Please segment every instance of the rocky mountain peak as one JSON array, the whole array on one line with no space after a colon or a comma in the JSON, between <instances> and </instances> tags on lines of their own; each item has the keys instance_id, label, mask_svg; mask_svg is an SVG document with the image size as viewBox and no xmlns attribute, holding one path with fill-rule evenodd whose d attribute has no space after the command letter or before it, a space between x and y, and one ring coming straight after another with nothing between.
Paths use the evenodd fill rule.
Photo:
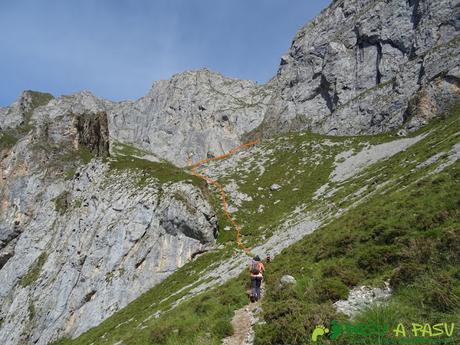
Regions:
<instances>
[{"instance_id":1,"label":"rocky mountain peak","mask_svg":"<svg viewBox=\"0 0 460 345\"><path fill-rule=\"evenodd\" d=\"M244 133L256 128L261 123L266 108L271 96L270 90L263 86L257 86L254 82L229 78L205 69L195 71L189 71L175 75L169 80L156 82L148 94L137 101L119 103L109 109L110 132L112 137L119 141L129 143L148 151L159 157L170 161L179 166L183 166L199 160L206 156L207 152L222 153L233 147Z\"/></svg>"},{"instance_id":2,"label":"rocky mountain peak","mask_svg":"<svg viewBox=\"0 0 460 345\"><path fill-rule=\"evenodd\" d=\"M33 112L36 108L45 105L54 98L51 94L28 90L27 90L22 92L18 98L10 107L4 108L0 108L0 130L6 130L4 129L14 128L25 125L29 122Z\"/></svg>"}]
</instances>

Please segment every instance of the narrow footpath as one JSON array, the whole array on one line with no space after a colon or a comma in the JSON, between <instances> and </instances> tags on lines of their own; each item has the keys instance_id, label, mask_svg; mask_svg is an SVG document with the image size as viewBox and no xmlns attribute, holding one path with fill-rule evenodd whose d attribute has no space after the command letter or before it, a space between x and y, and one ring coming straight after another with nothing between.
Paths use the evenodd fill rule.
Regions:
<instances>
[{"instance_id":1,"label":"narrow footpath","mask_svg":"<svg viewBox=\"0 0 460 345\"><path fill-rule=\"evenodd\" d=\"M255 145L259 143L260 139L252 141L242 144L223 154L215 157L209 158L204 159L192 166L191 170L194 175L204 180L209 184L213 185L219 190L221 197L222 202L223 210L226 216L229 220L235 229L236 235L236 241L238 245L245 253L250 254L251 250L245 247L241 240L241 227L234 219L231 215L228 210L228 201L227 195L222 184L217 181L210 178L197 172L197 169L204 164L209 163L209 162L226 158L234 154L243 149L246 149Z\"/></svg>"},{"instance_id":2,"label":"narrow footpath","mask_svg":"<svg viewBox=\"0 0 460 345\"><path fill-rule=\"evenodd\" d=\"M261 312L260 301L255 303L251 303L236 311L231 322L234 332L232 335L222 340L222 345L251 345L254 341L254 333L253 326L259 320L257 315ZM229 212L228 209L228 198L223 185L217 181L198 172L197 169L203 165L212 161L223 159L232 155L243 149L246 149L259 143L260 139L237 146L227 153L214 157L204 159L192 166L191 170L194 175L204 180L209 184L214 186L219 190L221 197L223 210L226 216L234 227L236 234L236 241L238 245L246 254L250 255L251 251L250 248L246 248L241 239L241 228Z\"/></svg>"},{"instance_id":3,"label":"narrow footpath","mask_svg":"<svg viewBox=\"0 0 460 345\"><path fill-rule=\"evenodd\" d=\"M254 341L254 332L253 327L258 321L258 314L262 311L259 305L261 301L254 303L252 303L236 311L231 323L233 327L234 331L233 335L223 339L222 345L252 345Z\"/></svg>"}]
</instances>

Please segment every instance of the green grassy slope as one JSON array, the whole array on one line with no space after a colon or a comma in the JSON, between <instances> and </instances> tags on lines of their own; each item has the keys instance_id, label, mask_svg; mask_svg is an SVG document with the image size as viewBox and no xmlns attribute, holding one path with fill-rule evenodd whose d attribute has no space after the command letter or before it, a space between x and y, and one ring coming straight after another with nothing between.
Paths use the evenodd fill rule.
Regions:
<instances>
[{"instance_id":1,"label":"green grassy slope","mask_svg":"<svg viewBox=\"0 0 460 345\"><path fill-rule=\"evenodd\" d=\"M460 168L458 164L436 175L412 184L402 191L394 190L383 197L378 195L359 207L350 211L338 220L307 237L286 250L270 265L267 280L268 294L264 301L264 317L267 323L257 329L257 344L308 344L310 335L316 324L328 324L334 319L344 319L335 313L331 303L347 297L348 289L359 284L379 285L388 279L395 290L395 294L383 321L396 322L429 322L433 323L458 321L460 312ZM281 288L278 282L283 274L290 274L297 278L297 285ZM363 321L372 320L374 309L361 317ZM329 343L346 344L343 340Z\"/></svg>"},{"instance_id":2,"label":"green grassy slope","mask_svg":"<svg viewBox=\"0 0 460 345\"><path fill-rule=\"evenodd\" d=\"M386 135L371 137L342 137L326 136L310 133L301 133L281 136L277 138L266 140L257 145L255 150L251 151L249 157L241 159L236 166L230 166L218 180L224 185L228 185L233 182L237 184L239 191L251 197L252 200L244 202L243 206L238 208L235 217L242 226L242 239L246 242L248 247L255 245L271 235L274 230L290 215L299 207L306 208L312 208L314 203L312 199L315 191L328 181L329 175L333 171L335 156L341 152L349 150L356 152L361 150L365 145L383 143L392 139L391 135ZM230 231L224 232L225 227L232 228L230 223L221 212L219 226L221 235L219 240L223 243L234 240L234 234ZM271 185L275 183L281 185L281 189L275 192L270 190ZM264 211L258 210L262 206Z\"/></svg>"},{"instance_id":3,"label":"green grassy slope","mask_svg":"<svg viewBox=\"0 0 460 345\"><path fill-rule=\"evenodd\" d=\"M349 206L352 201L343 198L366 183L374 190L385 181L390 181L382 191L370 197L363 203L340 218L285 250L270 266L267 282L268 293L264 301L264 318L267 323L257 329L256 344L309 344L312 331L317 324L329 325L332 319L343 320L344 316L335 314L332 302L346 298L351 287L363 284L377 286L388 280L394 289L394 296L388 306L375 307L358 317L358 321L388 323L393 330L399 322L406 324L423 323L457 322L460 311L460 166L458 161L439 173L435 173L436 167L449 161L449 150L459 141L460 127L460 108L456 107L447 119L440 120L422 131L430 133L424 140L391 158L373 165L361 174L346 182L331 199L341 207ZM297 285L286 288L280 288L279 280L283 274L290 274L297 278ZM324 340L318 344L348 344L350 340L343 337L336 340ZM419 165L435 155L440 155L436 165Z\"/></svg>"},{"instance_id":4,"label":"green grassy slope","mask_svg":"<svg viewBox=\"0 0 460 345\"><path fill-rule=\"evenodd\" d=\"M235 180L241 191L251 196L252 201L245 201L236 215L243 228L244 239L250 244L258 243L297 208L307 211L321 210L327 203L334 203L335 207L346 208L361 200L356 207L284 251L270 264L267 274L267 294L263 302L265 324L257 327L256 344L309 344L312 327L319 323L327 324L334 319L341 320L345 317L335 313L331 302L347 297L350 287L362 284L377 286L389 279L396 290L390 305L368 311L361 318L365 320L374 320L430 322L457 320L460 313L459 297L460 207L460 170L458 162L439 173L434 172L436 167L449 161L449 150L457 143L460 130L460 108L456 107L449 117L435 122L421 131L429 135L408 149L384 161L374 164L347 181L329 185L335 192L318 201L312 200L313 192L326 182L334 167L334 158L337 153L348 150L358 151L368 143L375 144L394 140L391 135L366 138L329 138L308 134L284 136L264 142L254 154L254 161L242 161L229 170L221 180L225 184ZM245 273L222 286L209 290L171 309L174 302L193 288L202 274L222 260L229 258L235 249L232 232L222 230L227 225L221 216L220 241L226 244L223 250L206 254L189 263L160 284L99 325L74 340L62 340L57 344L113 344L120 341L124 344L219 344L222 337L232 332L230 322L233 312L247 302ZM285 274L293 275L298 283L290 288L279 288L279 278ZM284 185L280 192L270 192L269 187L273 182ZM433 165L419 165L437 153L439 158ZM260 175L255 163L264 160L264 170ZM347 344L346 339L340 339L322 343ZM265 204L265 211L260 214L257 210L260 204ZM159 318L152 317L157 311L162 311ZM217 196L210 195L217 204Z\"/></svg>"}]
</instances>

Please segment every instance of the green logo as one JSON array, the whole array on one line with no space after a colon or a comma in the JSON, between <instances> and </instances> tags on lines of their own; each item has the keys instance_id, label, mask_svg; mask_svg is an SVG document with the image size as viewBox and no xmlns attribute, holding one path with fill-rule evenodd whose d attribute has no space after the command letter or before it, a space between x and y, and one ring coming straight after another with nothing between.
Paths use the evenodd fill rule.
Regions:
<instances>
[{"instance_id":1,"label":"green logo","mask_svg":"<svg viewBox=\"0 0 460 345\"><path fill-rule=\"evenodd\" d=\"M315 342L317 341L318 336L322 336L328 333L329 333L329 329L324 327L325 326L320 325L318 327L317 325L312 334L312 341Z\"/></svg>"},{"instance_id":2,"label":"green logo","mask_svg":"<svg viewBox=\"0 0 460 345\"><path fill-rule=\"evenodd\" d=\"M312 333L311 337L313 342L317 342L318 337L328 334L330 340L336 340L340 338L346 338L352 343L365 343L367 344L375 342L377 344L417 344L440 343L451 343L454 341L455 323L438 323L434 324L424 323L411 323L409 326L399 322L394 328L385 323L381 324L373 322L340 322L333 320L329 329L321 325L316 326Z\"/></svg>"}]
</instances>

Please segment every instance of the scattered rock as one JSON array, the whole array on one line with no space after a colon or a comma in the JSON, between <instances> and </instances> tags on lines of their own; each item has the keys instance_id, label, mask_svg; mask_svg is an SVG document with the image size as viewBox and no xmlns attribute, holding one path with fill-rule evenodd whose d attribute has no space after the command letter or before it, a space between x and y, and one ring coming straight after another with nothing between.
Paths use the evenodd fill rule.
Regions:
<instances>
[{"instance_id":1,"label":"scattered rock","mask_svg":"<svg viewBox=\"0 0 460 345\"><path fill-rule=\"evenodd\" d=\"M281 285L285 286L288 285L296 284L296 279L292 276L288 275L284 275L280 280Z\"/></svg>"},{"instance_id":2,"label":"scattered rock","mask_svg":"<svg viewBox=\"0 0 460 345\"><path fill-rule=\"evenodd\" d=\"M270 188L271 191L279 191L282 187L280 185L276 184L272 184L272 186Z\"/></svg>"},{"instance_id":3,"label":"scattered rock","mask_svg":"<svg viewBox=\"0 0 460 345\"><path fill-rule=\"evenodd\" d=\"M383 288L373 288L365 286L356 287L349 292L349 296L347 300L340 300L334 303L336 310L352 318L358 314L361 311L373 304L381 303L389 299L391 296L392 291L388 282L385 283Z\"/></svg>"}]
</instances>

